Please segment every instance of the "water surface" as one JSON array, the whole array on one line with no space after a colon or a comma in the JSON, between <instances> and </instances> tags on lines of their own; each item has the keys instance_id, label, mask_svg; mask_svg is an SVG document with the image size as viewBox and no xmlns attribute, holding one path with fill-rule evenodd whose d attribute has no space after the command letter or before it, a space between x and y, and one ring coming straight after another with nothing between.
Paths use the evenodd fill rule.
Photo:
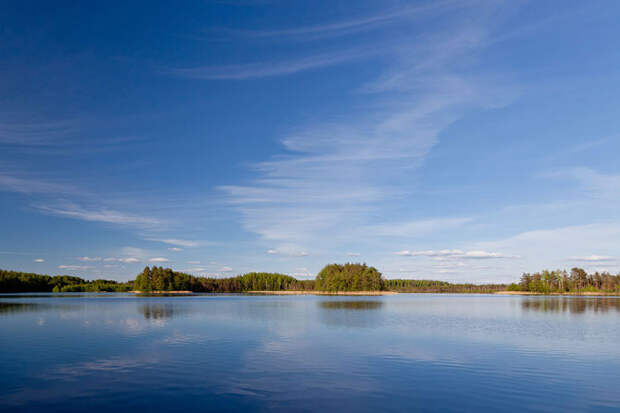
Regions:
<instances>
[{"instance_id":1,"label":"water surface","mask_svg":"<svg viewBox=\"0 0 620 413\"><path fill-rule=\"evenodd\" d=\"M0 295L0 409L10 411L127 411L145 409L152 411L233 411L245 410L308 411L481 411L620 411L620 299L612 297L530 297L522 296L402 294L394 296L365 297L204 295L184 297L136 297L124 294Z\"/></svg>"}]
</instances>

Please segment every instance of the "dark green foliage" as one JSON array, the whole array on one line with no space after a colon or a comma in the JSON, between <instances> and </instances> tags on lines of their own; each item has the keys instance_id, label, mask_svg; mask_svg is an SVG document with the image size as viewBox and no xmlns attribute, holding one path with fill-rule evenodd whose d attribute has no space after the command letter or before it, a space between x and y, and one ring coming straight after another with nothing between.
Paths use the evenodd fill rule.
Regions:
<instances>
[{"instance_id":1,"label":"dark green foliage","mask_svg":"<svg viewBox=\"0 0 620 413\"><path fill-rule=\"evenodd\" d=\"M519 291L536 292L540 293L591 292L597 292L620 293L620 275L612 275L606 272L601 273L587 274L586 271L580 268L572 268L570 274L561 270L551 271L545 270L534 274L524 273L517 287Z\"/></svg>"},{"instance_id":2,"label":"dark green foliage","mask_svg":"<svg viewBox=\"0 0 620 413\"><path fill-rule=\"evenodd\" d=\"M64 275L53 276L4 270L0 270L0 293L33 292L122 292L134 290L143 291L186 291L212 293L237 293L251 291L313 290L334 292L341 291L370 291L387 290L400 292L455 293L490 293L504 290L546 293L585 292L597 292L620 293L620 275L612 275L606 272L602 273L587 274L583 269L573 268L570 273L560 270L548 271L532 274L524 273L519 284L452 284L444 281L400 279L384 280L377 270L364 264L349 264L331 264L324 267L314 280L299 280L287 275L275 273L250 273L240 276L224 278L198 277L160 267L147 267L132 281L121 283L111 280L100 279L89 281L79 277Z\"/></svg>"},{"instance_id":3,"label":"dark green foliage","mask_svg":"<svg viewBox=\"0 0 620 413\"><path fill-rule=\"evenodd\" d=\"M348 263L343 265L339 264L330 264L324 267L319 273L316 278L316 289L320 291L327 291L331 292L344 291L377 291L382 290L384 286L384 282L380 272L375 267L369 267L365 264L357 264Z\"/></svg>"},{"instance_id":4,"label":"dark green foliage","mask_svg":"<svg viewBox=\"0 0 620 413\"><path fill-rule=\"evenodd\" d=\"M250 273L240 276L226 278L198 277L158 267L146 268L137 277L134 284L135 291L188 291L199 292L230 293L252 291L306 290L313 290L314 281L298 280L288 275L273 273Z\"/></svg>"},{"instance_id":5,"label":"dark green foliage","mask_svg":"<svg viewBox=\"0 0 620 413\"><path fill-rule=\"evenodd\" d=\"M387 290L400 292L421 293L491 293L507 289L505 284L473 284L469 283L461 284L453 284L445 281L429 280L395 279L385 280L385 286Z\"/></svg>"},{"instance_id":6,"label":"dark green foliage","mask_svg":"<svg viewBox=\"0 0 620 413\"><path fill-rule=\"evenodd\" d=\"M14 271L0 270L0 292L8 293L23 292L67 292L128 291L131 286L127 283L121 283L111 280L101 280L88 281L79 277L64 275L53 276L30 273L26 273Z\"/></svg>"}]
</instances>

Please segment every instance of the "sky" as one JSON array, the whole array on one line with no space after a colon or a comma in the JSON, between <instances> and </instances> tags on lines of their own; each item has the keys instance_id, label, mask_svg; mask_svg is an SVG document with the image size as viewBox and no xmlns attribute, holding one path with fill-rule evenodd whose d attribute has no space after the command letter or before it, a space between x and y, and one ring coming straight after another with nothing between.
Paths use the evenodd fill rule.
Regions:
<instances>
[{"instance_id":1,"label":"sky","mask_svg":"<svg viewBox=\"0 0 620 413\"><path fill-rule=\"evenodd\" d=\"M363 262L376 267L388 278L436 279L457 282L513 282L524 272L579 266L589 271L620 272L620 47L620 3L613 1L341 1L311 2L230 0L183 2L49 2L5 1L0 8L0 268L51 274L71 274L88 278L132 279L146 265L159 265L198 275L231 276L251 271L283 272L302 279L313 278L326 263Z\"/></svg>"}]
</instances>

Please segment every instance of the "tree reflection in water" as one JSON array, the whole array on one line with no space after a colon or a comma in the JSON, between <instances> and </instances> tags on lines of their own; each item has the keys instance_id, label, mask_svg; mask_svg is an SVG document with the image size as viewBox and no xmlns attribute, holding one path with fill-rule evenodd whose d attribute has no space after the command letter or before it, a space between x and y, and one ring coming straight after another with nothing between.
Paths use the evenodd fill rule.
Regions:
<instances>
[{"instance_id":1,"label":"tree reflection in water","mask_svg":"<svg viewBox=\"0 0 620 413\"><path fill-rule=\"evenodd\" d=\"M522 309L527 311L550 312L566 312L576 314L591 312L597 313L602 312L615 311L620 312L620 298L608 297L536 297L534 298L525 298L521 303Z\"/></svg>"},{"instance_id":2,"label":"tree reflection in water","mask_svg":"<svg viewBox=\"0 0 620 413\"><path fill-rule=\"evenodd\" d=\"M173 304L148 303L150 304L144 304L139 307L139 310L143 315L145 319L150 320L150 319L157 320L172 318L174 314Z\"/></svg>"},{"instance_id":3,"label":"tree reflection in water","mask_svg":"<svg viewBox=\"0 0 620 413\"><path fill-rule=\"evenodd\" d=\"M382 300L324 300L317 302L317 307L321 310L319 313L319 318L321 322L330 327L363 328L375 327L381 325L383 321L384 315L381 309L384 303Z\"/></svg>"},{"instance_id":4,"label":"tree reflection in water","mask_svg":"<svg viewBox=\"0 0 620 413\"><path fill-rule=\"evenodd\" d=\"M320 301L319 306L324 309L328 309L329 310L334 309L341 310L339 309L352 310L374 310L378 309L383 305L383 301L372 301L366 300L368 301Z\"/></svg>"},{"instance_id":5,"label":"tree reflection in water","mask_svg":"<svg viewBox=\"0 0 620 413\"><path fill-rule=\"evenodd\" d=\"M40 312L52 310L70 311L79 309L80 307L75 305L63 304L34 303L13 302L0 302L0 314L7 313L37 312Z\"/></svg>"}]
</instances>

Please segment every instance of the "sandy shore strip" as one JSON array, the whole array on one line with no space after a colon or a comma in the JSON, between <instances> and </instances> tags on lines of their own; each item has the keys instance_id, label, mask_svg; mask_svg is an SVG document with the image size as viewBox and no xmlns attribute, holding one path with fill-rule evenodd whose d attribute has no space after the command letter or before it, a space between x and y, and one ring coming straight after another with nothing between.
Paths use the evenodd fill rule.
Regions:
<instances>
[{"instance_id":1,"label":"sandy shore strip","mask_svg":"<svg viewBox=\"0 0 620 413\"><path fill-rule=\"evenodd\" d=\"M328 295L351 296L373 296L394 295L399 293L392 291L355 291L345 292L343 291L339 292L317 291L302 291L304 290L296 291L292 291L283 290L279 291L246 291L250 294L275 295Z\"/></svg>"},{"instance_id":2,"label":"sandy shore strip","mask_svg":"<svg viewBox=\"0 0 620 413\"><path fill-rule=\"evenodd\" d=\"M190 291L184 291L180 290L174 291L167 291L159 290L157 291L129 291L129 293L140 294L194 294L194 292Z\"/></svg>"},{"instance_id":3,"label":"sandy shore strip","mask_svg":"<svg viewBox=\"0 0 620 413\"><path fill-rule=\"evenodd\" d=\"M595 292L574 292L556 293L558 292L550 293L531 292L521 291L498 291L493 294L508 295L535 295L558 296L620 296L620 293Z\"/></svg>"}]
</instances>

